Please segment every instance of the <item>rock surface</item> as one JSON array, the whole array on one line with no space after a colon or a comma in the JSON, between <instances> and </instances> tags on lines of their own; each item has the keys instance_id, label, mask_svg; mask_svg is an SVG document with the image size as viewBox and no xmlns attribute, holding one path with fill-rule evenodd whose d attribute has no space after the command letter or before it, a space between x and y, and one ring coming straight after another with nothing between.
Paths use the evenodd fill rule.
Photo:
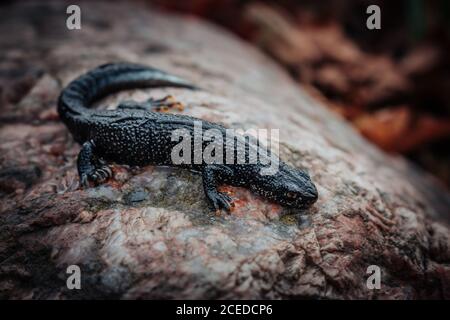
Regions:
<instances>
[{"instance_id":1,"label":"rock surface","mask_svg":"<svg viewBox=\"0 0 450 320\"><path fill-rule=\"evenodd\" d=\"M282 70L259 52L214 26L191 19L165 15L148 8L122 3L116 5L88 2L82 4L82 30L69 31L65 27L65 3L59 2L47 4L40 1L0 7L0 82L1 86L0 143L0 297L5 298L257 298L450 298L450 236L448 227L450 194L431 178L402 159L385 155L362 138L345 123L301 91ZM136 90L117 94L102 102L112 108L122 99L144 100L150 96L161 97L169 92L186 105L184 113L236 128L280 128L280 156L295 166L308 169L318 188L320 199L310 210L299 212L285 210L242 189L225 187L232 195L236 206L230 215L213 213L209 208L202 190L200 177L179 169L155 167L133 169L115 166L115 180L83 192L78 187L75 160L79 147L57 119L56 100L62 86L84 71L105 62L118 60L132 61L152 65L187 78L207 90L194 93L186 90ZM81 267L82 290L68 290L66 268L73 263ZM368 290L366 268L374 264L381 268L381 290Z\"/></svg>"}]
</instances>

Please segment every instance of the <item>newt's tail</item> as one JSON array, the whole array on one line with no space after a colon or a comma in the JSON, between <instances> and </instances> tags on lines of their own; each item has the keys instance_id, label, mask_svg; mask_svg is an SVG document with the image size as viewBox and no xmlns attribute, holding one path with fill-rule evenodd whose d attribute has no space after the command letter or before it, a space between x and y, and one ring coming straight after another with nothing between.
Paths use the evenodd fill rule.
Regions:
<instances>
[{"instance_id":1,"label":"newt's tail","mask_svg":"<svg viewBox=\"0 0 450 320\"><path fill-rule=\"evenodd\" d=\"M61 93L58 102L58 112L62 120L69 125L69 122L73 122L74 118L83 117L93 102L111 93L127 89L151 87L181 87L191 89L198 89L198 88L182 79L151 67L129 63L109 63L100 66L82 75L67 85Z\"/></svg>"}]
</instances>

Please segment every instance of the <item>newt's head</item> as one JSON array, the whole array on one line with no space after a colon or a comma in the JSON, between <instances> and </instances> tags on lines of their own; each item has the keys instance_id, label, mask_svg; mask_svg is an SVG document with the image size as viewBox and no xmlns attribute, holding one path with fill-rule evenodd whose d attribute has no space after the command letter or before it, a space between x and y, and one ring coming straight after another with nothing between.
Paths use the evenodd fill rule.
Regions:
<instances>
[{"instance_id":1,"label":"newt's head","mask_svg":"<svg viewBox=\"0 0 450 320\"><path fill-rule=\"evenodd\" d=\"M274 202L286 207L304 209L309 207L316 202L318 195L317 189L306 172L283 164L275 174L271 175L258 175L254 184L250 187L253 191Z\"/></svg>"}]
</instances>

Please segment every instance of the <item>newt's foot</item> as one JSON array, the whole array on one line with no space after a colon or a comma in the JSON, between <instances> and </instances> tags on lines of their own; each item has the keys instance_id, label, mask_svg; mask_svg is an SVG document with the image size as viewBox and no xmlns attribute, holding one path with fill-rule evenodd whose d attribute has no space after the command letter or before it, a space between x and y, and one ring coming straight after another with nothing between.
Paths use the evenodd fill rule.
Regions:
<instances>
[{"instance_id":1,"label":"newt's foot","mask_svg":"<svg viewBox=\"0 0 450 320\"><path fill-rule=\"evenodd\" d=\"M91 182L95 185L101 184L113 176L112 171L110 167L106 165L100 167L95 169L88 173L82 173L80 176L80 183L83 188L87 188L89 187L89 183Z\"/></svg>"},{"instance_id":2,"label":"newt's foot","mask_svg":"<svg viewBox=\"0 0 450 320\"><path fill-rule=\"evenodd\" d=\"M223 193L216 191L209 191L211 192L207 192L207 196L216 211L221 209L225 209L228 213L230 211L233 206L231 197Z\"/></svg>"},{"instance_id":3,"label":"newt's foot","mask_svg":"<svg viewBox=\"0 0 450 320\"><path fill-rule=\"evenodd\" d=\"M165 112L169 110L171 108L175 108L179 111L183 111L184 109L184 105L176 100L172 95L168 95L161 99L156 99L150 98L147 102L151 107L153 109L156 111L161 112Z\"/></svg>"},{"instance_id":4,"label":"newt's foot","mask_svg":"<svg viewBox=\"0 0 450 320\"><path fill-rule=\"evenodd\" d=\"M163 98L157 99L151 98L144 102L139 102L132 100L126 100L121 102L117 107L117 109L122 110L138 110L160 112L167 112L169 109L174 108L179 111L184 111L184 105L176 100L172 95L168 95Z\"/></svg>"}]
</instances>

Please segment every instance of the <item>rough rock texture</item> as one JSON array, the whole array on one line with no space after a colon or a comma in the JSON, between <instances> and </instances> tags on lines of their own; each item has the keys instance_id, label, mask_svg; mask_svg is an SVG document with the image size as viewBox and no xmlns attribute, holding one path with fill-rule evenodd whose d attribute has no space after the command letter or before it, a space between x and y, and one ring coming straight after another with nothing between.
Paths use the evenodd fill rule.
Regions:
<instances>
[{"instance_id":1,"label":"rough rock texture","mask_svg":"<svg viewBox=\"0 0 450 320\"><path fill-rule=\"evenodd\" d=\"M281 69L256 50L215 27L195 20L161 14L151 9L127 4L110 5L90 2L82 3L82 30L68 31L65 27L65 5L60 2L35 4L26 2L0 8L0 81L1 85L0 144L0 298L282 298L450 298L450 276L449 193L428 176L401 159L387 156L369 144L340 119L303 93ZM308 169L319 190L320 198L314 207L305 212L287 211L244 190L226 187L235 199L236 209L229 215L217 215L208 208L199 177L189 172L171 168L151 167L133 169L115 166L115 180L86 191L78 190L75 160L79 147L58 120L55 108L56 98L63 85L79 74L101 63L116 60L133 61L153 65L189 79L208 90L194 93L187 90L138 90L117 94L103 102L112 108L125 97L143 101L151 95L160 97L169 92L186 104L185 113L237 128L280 128L281 157L296 166ZM82 272L82 290L67 290L66 285L66 267L73 264L79 265ZM366 286L366 268L374 263L382 269L381 290L369 290Z\"/></svg>"}]
</instances>

